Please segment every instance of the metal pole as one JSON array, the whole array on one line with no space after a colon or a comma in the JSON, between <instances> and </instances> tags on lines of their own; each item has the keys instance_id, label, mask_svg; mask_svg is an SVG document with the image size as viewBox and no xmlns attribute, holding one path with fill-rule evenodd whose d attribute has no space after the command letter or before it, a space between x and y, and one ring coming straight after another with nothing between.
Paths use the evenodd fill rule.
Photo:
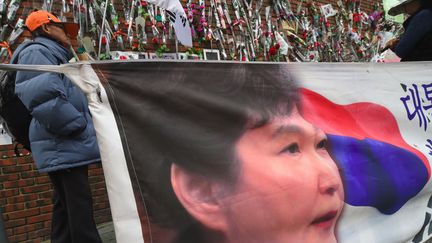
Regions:
<instances>
[{"instance_id":1,"label":"metal pole","mask_svg":"<svg viewBox=\"0 0 432 243\"><path fill-rule=\"evenodd\" d=\"M175 37L175 42L176 54L176 58L179 59L178 46L178 40L176 35Z\"/></svg>"},{"instance_id":2,"label":"metal pole","mask_svg":"<svg viewBox=\"0 0 432 243\"><path fill-rule=\"evenodd\" d=\"M104 34L105 31L104 30L106 19L106 14L108 6L108 0L106 0L104 8L103 22L102 23L101 32L99 40L98 53L98 60L100 59L101 47L102 42L102 38Z\"/></svg>"}]
</instances>

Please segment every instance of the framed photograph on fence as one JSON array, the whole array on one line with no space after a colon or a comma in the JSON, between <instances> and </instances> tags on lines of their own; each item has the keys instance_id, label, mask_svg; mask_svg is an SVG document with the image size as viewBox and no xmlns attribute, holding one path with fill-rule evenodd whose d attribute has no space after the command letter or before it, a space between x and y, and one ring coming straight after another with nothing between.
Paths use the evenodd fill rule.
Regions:
<instances>
[{"instance_id":1,"label":"framed photograph on fence","mask_svg":"<svg viewBox=\"0 0 432 243\"><path fill-rule=\"evenodd\" d=\"M162 53L162 54L159 58L156 53L149 53L149 59L164 59L173 60L177 59L177 57L176 53Z\"/></svg>"},{"instance_id":2,"label":"framed photograph on fence","mask_svg":"<svg viewBox=\"0 0 432 243\"><path fill-rule=\"evenodd\" d=\"M188 58L188 57L187 53L178 53L178 59L181 60L187 60Z\"/></svg>"},{"instance_id":3,"label":"framed photograph on fence","mask_svg":"<svg viewBox=\"0 0 432 243\"><path fill-rule=\"evenodd\" d=\"M213 49L204 49L203 52L204 56L204 60L220 60L220 54L219 50Z\"/></svg>"},{"instance_id":4,"label":"framed photograph on fence","mask_svg":"<svg viewBox=\"0 0 432 243\"><path fill-rule=\"evenodd\" d=\"M134 52L128 51L130 52L116 51L109 52L110 53L113 60L126 60L145 59L149 59L148 53L144 52Z\"/></svg>"},{"instance_id":5,"label":"framed photograph on fence","mask_svg":"<svg viewBox=\"0 0 432 243\"><path fill-rule=\"evenodd\" d=\"M147 52L142 52L138 53L138 59L149 59L149 56Z\"/></svg>"}]
</instances>

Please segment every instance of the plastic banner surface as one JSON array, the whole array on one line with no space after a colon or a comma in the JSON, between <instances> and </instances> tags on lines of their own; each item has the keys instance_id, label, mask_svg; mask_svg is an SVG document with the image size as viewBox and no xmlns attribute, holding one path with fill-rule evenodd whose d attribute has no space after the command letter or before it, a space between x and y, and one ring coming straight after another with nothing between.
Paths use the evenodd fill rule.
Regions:
<instances>
[{"instance_id":1,"label":"plastic banner surface","mask_svg":"<svg viewBox=\"0 0 432 243\"><path fill-rule=\"evenodd\" d=\"M123 62L97 62L63 65L58 67L38 66L43 69L64 73L87 94L98 137L116 233L117 242L193 243L210 242L260 243L313 242L425 242L430 236L432 206L430 178L430 165L432 157L432 63L316 64L282 64L221 62L127 61ZM15 68L30 68L19 65Z\"/></svg>"}]
</instances>

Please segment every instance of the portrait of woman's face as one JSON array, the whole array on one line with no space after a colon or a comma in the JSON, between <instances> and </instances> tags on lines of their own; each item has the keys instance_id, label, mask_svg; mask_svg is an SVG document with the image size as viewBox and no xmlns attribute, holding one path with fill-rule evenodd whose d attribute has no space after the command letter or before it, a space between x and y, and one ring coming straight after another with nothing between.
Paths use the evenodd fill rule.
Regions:
<instances>
[{"instance_id":1,"label":"portrait of woman's face","mask_svg":"<svg viewBox=\"0 0 432 243\"><path fill-rule=\"evenodd\" d=\"M295 108L290 116L277 116L264 126L246 131L238 140L235 147L241 166L239 178L232 192L227 195L222 201L226 227L222 230L228 242L268 242L275 243L298 242L336 242L335 231L335 226L344 205L344 198L343 187L337 166L326 150L326 136L321 130L308 123Z\"/></svg>"}]
</instances>

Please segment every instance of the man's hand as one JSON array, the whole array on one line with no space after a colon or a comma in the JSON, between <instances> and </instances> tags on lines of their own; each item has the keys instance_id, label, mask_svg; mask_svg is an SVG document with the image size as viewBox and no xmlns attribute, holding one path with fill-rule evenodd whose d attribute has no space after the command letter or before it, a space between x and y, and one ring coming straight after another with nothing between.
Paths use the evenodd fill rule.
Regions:
<instances>
[{"instance_id":1,"label":"man's hand","mask_svg":"<svg viewBox=\"0 0 432 243\"><path fill-rule=\"evenodd\" d=\"M395 38L391 38L393 39L388 40L385 45L385 47L381 50L384 51L388 49L394 50L394 49L398 43L399 41L399 39Z\"/></svg>"}]
</instances>

